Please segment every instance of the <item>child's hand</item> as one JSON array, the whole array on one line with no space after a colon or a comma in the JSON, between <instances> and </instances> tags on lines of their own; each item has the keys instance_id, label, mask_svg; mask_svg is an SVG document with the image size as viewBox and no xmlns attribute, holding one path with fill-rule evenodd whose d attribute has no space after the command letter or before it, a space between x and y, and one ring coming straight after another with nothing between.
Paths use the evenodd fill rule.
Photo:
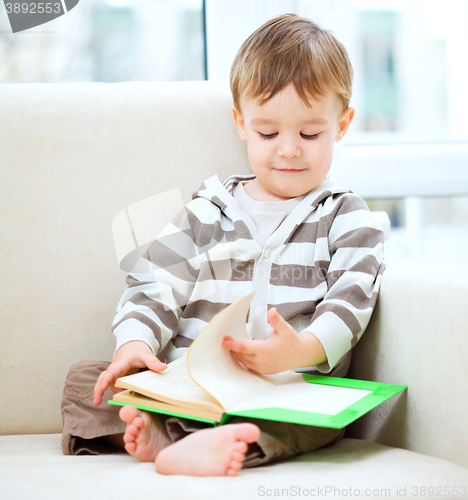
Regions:
<instances>
[{"instance_id":1,"label":"child's hand","mask_svg":"<svg viewBox=\"0 0 468 500\"><path fill-rule=\"evenodd\" d=\"M268 312L268 321L274 330L267 340L247 340L237 341L229 336L224 337L221 347L228 349L245 367L260 374L272 374L291 369L315 365L326 361L326 354L319 340L312 333L305 331L298 334L294 329L282 316L278 314L276 308L271 308Z\"/></svg>"},{"instance_id":2,"label":"child's hand","mask_svg":"<svg viewBox=\"0 0 468 500\"><path fill-rule=\"evenodd\" d=\"M101 404L103 395L109 386L114 393L120 391L120 389L115 388L114 384L117 378L136 372L140 368L148 368L153 371L160 372L167 368L167 364L163 363L154 356L150 347L144 341L131 341L122 345L117 351L112 362L106 370L100 374L94 388L94 396L93 405L98 406Z\"/></svg>"}]
</instances>

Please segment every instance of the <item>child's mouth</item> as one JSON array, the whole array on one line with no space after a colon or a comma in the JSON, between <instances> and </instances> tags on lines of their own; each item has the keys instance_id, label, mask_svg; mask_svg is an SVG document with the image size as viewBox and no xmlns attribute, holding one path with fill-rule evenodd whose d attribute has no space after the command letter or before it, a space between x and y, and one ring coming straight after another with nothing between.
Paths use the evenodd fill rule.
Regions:
<instances>
[{"instance_id":1,"label":"child's mouth","mask_svg":"<svg viewBox=\"0 0 468 500\"><path fill-rule=\"evenodd\" d=\"M297 169L276 169L281 172L292 173L298 173L302 171L303 170Z\"/></svg>"}]
</instances>

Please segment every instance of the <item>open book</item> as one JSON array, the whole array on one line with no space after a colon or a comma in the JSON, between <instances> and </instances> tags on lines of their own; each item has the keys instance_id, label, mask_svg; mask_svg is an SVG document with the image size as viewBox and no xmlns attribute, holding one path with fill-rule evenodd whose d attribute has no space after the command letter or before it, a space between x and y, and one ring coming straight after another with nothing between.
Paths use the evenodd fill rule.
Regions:
<instances>
[{"instance_id":1,"label":"open book","mask_svg":"<svg viewBox=\"0 0 468 500\"><path fill-rule=\"evenodd\" d=\"M249 339L246 328L246 317L255 292L251 292L217 313L194 341L185 355L170 363L165 371L158 373L147 371L119 378L115 385L126 390L116 394L109 403L120 405L133 405L140 409L215 423L226 423L233 415L336 428L342 428L392 396L404 390L406 386L298 373L292 370L272 375L260 375L248 370L232 356L228 350L221 348L222 339L228 334L237 340Z\"/></svg>"}]
</instances>

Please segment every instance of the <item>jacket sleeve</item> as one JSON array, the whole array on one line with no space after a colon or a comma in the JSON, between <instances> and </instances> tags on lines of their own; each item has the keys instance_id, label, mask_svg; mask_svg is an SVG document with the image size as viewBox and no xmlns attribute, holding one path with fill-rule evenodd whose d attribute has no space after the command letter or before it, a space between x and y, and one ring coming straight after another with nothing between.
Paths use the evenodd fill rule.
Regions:
<instances>
[{"instance_id":1,"label":"jacket sleeve","mask_svg":"<svg viewBox=\"0 0 468 500\"><path fill-rule=\"evenodd\" d=\"M192 229L194 216L187 206L180 211L151 244L143 256L139 259L126 279L128 287L119 301L111 329L116 338L116 350L125 343L132 340L141 340L147 342L157 357L178 333L178 321L189 300L199 272L198 260L199 254Z\"/></svg>"},{"instance_id":2,"label":"jacket sleeve","mask_svg":"<svg viewBox=\"0 0 468 500\"><path fill-rule=\"evenodd\" d=\"M321 255L328 256L329 262L328 270L324 276L327 286L327 291L323 299L317 306L310 325L305 330L314 334L320 341L327 355L327 361L315 367L323 373L329 372L338 364L360 339L368 324L377 300L382 275L385 268L383 253L384 234L362 198L352 193L341 197L335 209L329 218L327 236L317 239L317 244L322 246Z\"/></svg>"}]
</instances>

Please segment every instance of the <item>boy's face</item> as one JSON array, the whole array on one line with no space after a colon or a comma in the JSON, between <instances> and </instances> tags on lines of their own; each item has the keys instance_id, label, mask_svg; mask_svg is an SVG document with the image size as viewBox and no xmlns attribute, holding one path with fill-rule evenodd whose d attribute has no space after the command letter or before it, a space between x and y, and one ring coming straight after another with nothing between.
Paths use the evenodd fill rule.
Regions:
<instances>
[{"instance_id":1,"label":"boy's face","mask_svg":"<svg viewBox=\"0 0 468 500\"><path fill-rule=\"evenodd\" d=\"M312 107L308 108L302 101L291 83L260 107L256 101L241 99L240 104L241 110L233 109L233 116L241 139L247 141L247 146L249 162L256 179L246 184L246 191L256 201L279 201L296 197L307 193L319 185L329 172L332 163L334 143L342 139L354 116L354 108L342 109L342 104L337 94L330 93L311 102Z\"/></svg>"}]
</instances>

